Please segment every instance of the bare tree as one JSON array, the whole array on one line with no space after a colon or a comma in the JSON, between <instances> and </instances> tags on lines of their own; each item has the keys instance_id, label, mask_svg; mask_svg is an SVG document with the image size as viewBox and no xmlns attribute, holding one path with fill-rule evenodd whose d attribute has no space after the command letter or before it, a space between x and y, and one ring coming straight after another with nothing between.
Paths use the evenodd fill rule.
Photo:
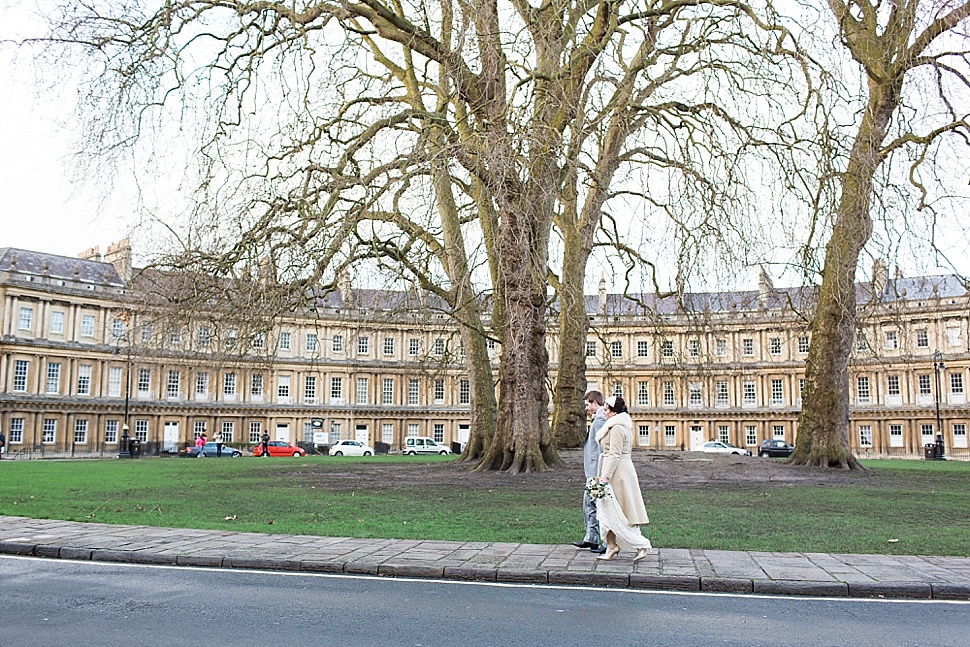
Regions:
<instances>
[{"instance_id":1,"label":"bare tree","mask_svg":"<svg viewBox=\"0 0 970 647\"><path fill-rule=\"evenodd\" d=\"M723 255L719 262L729 267L746 255L743 232L766 219L759 193L772 180L751 169L769 170L768 175L798 175L797 151L815 95L809 62L802 57L770 3L756 13L750 5L739 3L652 3L644 12L618 15L618 32L639 33L630 55L608 50L604 63L572 99L580 104L565 147L566 165L555 224L561 239L563 265L553 278L558 306L558 360L554 391L553 431L560 445L578 446L586 432L580 404L586 384L586 342L589 324L584 288L587 263L597 245L612 256L623 292L643 289L630 276L645 267L654 292L662 295L654 263L659 256L654 250L640 251L625 237L623 223L633 220L645 228L671 224L677 233L676 272L685 277L701 255Z\"/></svg>"},{"instance_id":2,"label":"bare tree","mask_svg":"<svg viewBox=\"0 0 970 647\"><path fill-rule=\"evenodd\" d=\"M718 214L734 200L745 153L771 146L805 108L796 100L767 120L782 103L773 92L781 75L795 96L809 93L797 59L790 56L787 31L774 22L771 12L734 1L553 2L535 6L523 1L363 1L358 3L198 0L137 4L67 0L52 20L51 51L88 66L83 107L93 154L111 154L156 133L185 132L179 152L198 173L197 206L187 227L173 226L183 267L204 276L231 277L261 259L270 258L278 281L297 302L320 285L332 287L346 268L366 266L437 295L450 307L466 349L473 400L473 435L463 456L484 470L537 471L558 463L548 417L546 330L554 235L561 235L564 260L558 278L563 361L556 389L558 411L574 410L584 381L582 346L587 324L581 297L586 263L607 202L620 194L692 226L718 230ZM648 173L638 187L620 186L617 171L646 164L675 168L660 196ZM486 347L488 338L502 343L497 382L493 380ZM615 227L608 227L605 242L619 243ZM710 101L717 93L734 93L735 100ZM578 419L566 417L564 429L577 428Z\"/></svg>"},{"instance_id":3,"label":"bare tree","mask_svg":"<svg viewBox=\"0 0 970 647\"><path fill-rule=\"evenodd\" d=\"M839 194L831 236L826 247L822 278L811 326L812 342L808 357L797 448L789 460L794 463L853 468L861 467L848 447L849 405L848 366L856 324L856 271L860 253L872 235L877 170L896 153L909 152L908 178L921 196L920 207L926 207L923 170L937 162L932 150L941 138L953 136L966 141L970 133L967 110L970 75L966 33L970 4L962 1L904 0L887 3L867 0L827 0L837 22L839 40L865 73L865 101L843 170L837 179Z\"/></svg>"}]
</instances>

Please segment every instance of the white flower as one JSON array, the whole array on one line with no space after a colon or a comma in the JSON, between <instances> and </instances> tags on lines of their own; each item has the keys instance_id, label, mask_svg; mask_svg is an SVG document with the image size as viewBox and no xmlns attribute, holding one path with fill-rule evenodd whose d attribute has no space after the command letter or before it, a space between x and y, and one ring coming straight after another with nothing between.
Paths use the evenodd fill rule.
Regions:
<instances>
[{"instance_id":1,"label":"white flower","mask_svg":"<svg viewBox=\"0 0 970 647\"><path fill-rule=\"evenodd\" d=\"M591 498L597 499L609 496L609 493L607 489L608 484L595 477L591 477L586 481L585 489Z\"/></svg>"}]
</instances>

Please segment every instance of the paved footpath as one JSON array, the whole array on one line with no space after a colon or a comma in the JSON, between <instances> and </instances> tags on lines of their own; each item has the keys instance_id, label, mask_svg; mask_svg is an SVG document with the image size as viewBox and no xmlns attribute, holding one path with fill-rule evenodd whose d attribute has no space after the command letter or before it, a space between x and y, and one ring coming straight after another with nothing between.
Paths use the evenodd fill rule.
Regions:
<instances>
[{"instance_id":1,"label":"paved footpath","mask_svg":"<svg viewBox=\"0 0 970 647\"><path fill-rule=\"evenodd\" d=\"M597 560L595 554L566 545L539 545L508 543L362 539L97 524L0 516L0 554L113 562L335 573L462 580L753 594L970 600L970 557L897 556L844 554L743 552L665 548L634 565L631 552L622 552L611 561Z\"/></svg>"}]
</instances>

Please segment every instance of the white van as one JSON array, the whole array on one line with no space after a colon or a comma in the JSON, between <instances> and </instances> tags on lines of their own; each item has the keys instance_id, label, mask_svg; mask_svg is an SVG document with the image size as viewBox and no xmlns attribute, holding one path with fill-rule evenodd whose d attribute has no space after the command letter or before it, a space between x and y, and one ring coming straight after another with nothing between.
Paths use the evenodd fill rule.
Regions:
<instances>
[{"instance_id":1,"label":"white van","mask_svg":"<svg viewBox=\"0 0 970 647\"><path fill-rule=\"evenodd\" d=\"M403 451L403 455L434 454L446 455L452 452L446 445L438 443L431 438L427 437L406 437Z\"/></svg>"}]
</instances>

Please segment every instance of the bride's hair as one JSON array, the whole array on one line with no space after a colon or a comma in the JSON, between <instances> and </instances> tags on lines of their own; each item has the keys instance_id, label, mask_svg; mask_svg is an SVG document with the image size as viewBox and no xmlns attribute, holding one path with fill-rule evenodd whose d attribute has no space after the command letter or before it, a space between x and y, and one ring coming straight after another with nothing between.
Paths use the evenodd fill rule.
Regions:
<instances>
[{"instance_id":1,"label":"bride's hair","mask_svg":"<svg viewBox=\"0 0 970 647\"><path fill-rule=\"evenodd\" d=\"M614 397L607 398L605 402L605 406L615 413L624 413L628 410L625 402L621 396L612 396Z\"/></svg>"}]
</instances>

